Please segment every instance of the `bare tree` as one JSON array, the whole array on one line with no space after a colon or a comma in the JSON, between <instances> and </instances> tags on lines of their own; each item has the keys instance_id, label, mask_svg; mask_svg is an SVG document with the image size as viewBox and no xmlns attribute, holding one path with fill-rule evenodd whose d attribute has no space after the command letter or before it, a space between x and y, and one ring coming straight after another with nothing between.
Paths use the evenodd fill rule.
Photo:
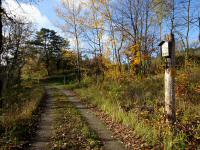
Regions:
<instances>
[{"instance_id":1,"label":"bare tree","mask_svg":"<svg viewBox=\"0 0 200 150\"><path fill-rule=\"evenodd\" d=\"M77 55L77 77L80 84L81 78L81 53L80 42L80 38L83 32L82 23L83 23L82 14L82 9L81 4L77 4L75 0L62 0L62 6L56 9L57 15L65 21L65 24L61 25L61 29L65 32L70 34L72 38L76 39L75 40L75 43Z\"/></svg>"},{"instance_id":2,"label":"bare tree","mask_svg":"<svg viewBox=\"0 0 200 150\"><path fill-rule=\"evenodd\" d=\"M198 22L199 34L199 43L200 41L200 17L198 17Z\"/></svg>"},{"instance_id":3,"label":"bare tree","mask_svg":"<svg viewBox=\"0 0 200 150\"><path fill-rule=\"evenodd\" d=\"M109 27L109 32L111 39L111 45L114 52L113 53L113 57L116 62L118 69L119 73L120 72L122 71L122 67L121 56L120 52L123 46L124 40L125 40L124 31L120 29L118 25L117 27L117 21L113 18L117 18L117 15L115 11L113 10L112 9L111 2L110 4L108 0L108 2L103 4L103 6L105 9L104 16L105 14L105 19L108 23ZM123 19L121 18L120 22L123 22Z\"/></svg>"},{"instance_id":4,"label":"bare tree","mask_svg":"<svg viewBox=\"0 0 200 150\"><path fill-rule=\"evenodd\" d=\"M189 39L190 25L190 5L191 1L189 0L188 0L187 11L187 26L186 41L186 49L185 60L185 64L189 63L188 62L189 57L188 59L189 55L188 57L189 54Z\"/></svg>"}]
</instances>

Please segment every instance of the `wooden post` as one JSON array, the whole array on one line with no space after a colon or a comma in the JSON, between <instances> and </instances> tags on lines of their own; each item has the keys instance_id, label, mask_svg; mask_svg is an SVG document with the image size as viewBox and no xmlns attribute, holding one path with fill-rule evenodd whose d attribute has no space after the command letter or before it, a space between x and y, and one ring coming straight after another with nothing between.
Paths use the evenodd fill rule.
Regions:
<instances>
[{"instance_id":1,"label":"wooden post","mask_svg":"<svg viewBox=\"0 0 200 150\"><path fill-rule=\"evenodd\" d=\"M169 44L170 57L166 58L165 78L165 104L166 118L166 122L173 124L175 123L176 119L176 115L175 92L175 43L174 36L175 35L171 34L165 38L167 42L168 40Z\"/></svg>"}]
</instances>

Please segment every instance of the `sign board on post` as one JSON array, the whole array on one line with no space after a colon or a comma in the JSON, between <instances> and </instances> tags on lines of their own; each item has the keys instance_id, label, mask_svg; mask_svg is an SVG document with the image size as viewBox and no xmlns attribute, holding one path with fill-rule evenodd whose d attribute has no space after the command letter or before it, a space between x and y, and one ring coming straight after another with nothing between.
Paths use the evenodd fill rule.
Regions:
<instances>
[{"instance_id":1,"label":"sign board on post","mask_svg":"<svg viewBox=\"0 0 200 150\"><path fill-rule=\"evenodd\" d=\"M169 49L169 42L165 42L162 46L162 57L169 57L170 56Z\"/></svg>"},{"instance_id":2,"label":"sign board on post","mask_svg":"<svg viewBox=\"0 0 200 150\"><path fill-rule=\"evenodd\" d=\"M175 90L175 76L174 78L173 73L175 70L175 43L174 36L171 32L171 34L167 36L166 37L165 41L161 41L159 45L161 48L161 53L163 58L164 56L166 61L165 76L165 104L166 118L166 122L168 122L172 124L174 124L176 120L176 115Z\"/></svg>"},{"instance_id":3,"label":"sign board on post","mask_svg":"<svg viewBox=\"0 0 200 150\"><path fill-rule=\"evenodd\" d=\"M168 41L163 41L161 42L160 42L159 46L161 46L161 53L162 57L170 57L170 46Z\"/></svg>"}]
</instances>

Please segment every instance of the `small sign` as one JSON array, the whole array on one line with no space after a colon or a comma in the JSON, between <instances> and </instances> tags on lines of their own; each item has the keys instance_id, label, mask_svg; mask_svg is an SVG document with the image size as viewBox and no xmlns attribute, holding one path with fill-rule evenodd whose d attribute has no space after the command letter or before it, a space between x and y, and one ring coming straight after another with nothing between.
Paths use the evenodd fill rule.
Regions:
<instances>
[{"instance_id":1,"label":"small sign","mask_svg":"<svg viewBox=\"0 0 200 150\"><path fill-rule=\"evenodd\" d=\"M161 41L159 45L157 46L161 46L161 53L162 57L170 57L170 51L169 42L165 41Z\"/></svg>"},{"instance_id":2,"label":"small sign","mask_svg":"<svg viewBox=\"0 0 200 150\"><path fill-rule=\"evenodd\" d=\"M169 51L169 44L170 43L166 42L164 44L163 42L162 49L162 57L169 57L170 56Z\"/></svg>"}]
</instances>

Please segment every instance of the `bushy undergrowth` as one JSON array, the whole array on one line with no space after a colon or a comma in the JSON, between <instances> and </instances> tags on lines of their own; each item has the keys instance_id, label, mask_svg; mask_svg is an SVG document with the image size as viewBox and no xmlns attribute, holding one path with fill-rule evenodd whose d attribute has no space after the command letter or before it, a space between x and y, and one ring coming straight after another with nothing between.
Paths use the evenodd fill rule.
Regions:
<instances>
[{"instance_id":1,"label":"bushy undergrowth","mask_svg":"<svg viewBox=\"0 0 200 150\"><path fill-rule=\"evenodd\" d=\"M38 85L34 85L27 83L26 83L18 87L14 87L8 90L8 92L4 94L3 101L3 106L1 110L2 115L0 119L0 128L1 132L0 139L0 148L5 149L17 147L19 147L23 145L25 140L32 134L33 126L36 120L36 112L40 103L44 96L44 89L42 86Z\"/></svg>"},{"instance_id":2,"label":"bushy undergrowth","mask_svg":"<svg viewBox=\"0 0 200 150\"><path fill-rule=\"evenodd\" d=\"M198 68L192 68L192 70L186 72L181 70L177 73L176 80L176 89L177 111L177 120L176 125L172 128L165 124L164 99L164 75L159 75L142 79L133 79L127 82L123 80L119 82L111 80L105 79L101 84L96 84L88 78L82 81L83 84L74 84L68 85L68 88L75 89L78 94L79 94L83 101L86 101L100 108L105 112L111 116L114 120L125 125L132 127L135 132L151 145L158 145L163 146L167 149L175 148L182 149L189 147L195 148L199 144L200 134L200 128L199 124L200 120L200 93L199 95L200 86L200 73Z\"/></svg>"}]
</instances>

